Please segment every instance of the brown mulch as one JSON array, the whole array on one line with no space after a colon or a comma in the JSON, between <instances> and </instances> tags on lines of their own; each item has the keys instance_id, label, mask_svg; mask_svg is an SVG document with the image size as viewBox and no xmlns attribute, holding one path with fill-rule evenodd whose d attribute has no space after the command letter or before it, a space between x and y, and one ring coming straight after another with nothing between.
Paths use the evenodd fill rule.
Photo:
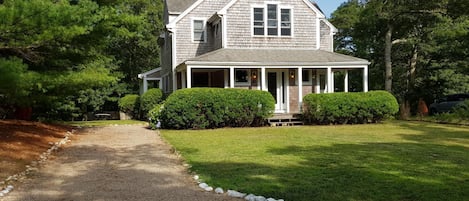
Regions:
<instances>
[{"instance_id":1,"label":"brown mulch","mask_svg":"<svg viewBox=\"0 0 469 201\"><path fill-rule=\"evenodd\" d=\"M0 181L1 181L12 175L16 174L25 170L25 166L38 159L41 154L51 147L51 143L59 141L71 128L66 126L46 124L37 122L32 122L16 120L0 120Z\"/></svg>"}]
</instances>

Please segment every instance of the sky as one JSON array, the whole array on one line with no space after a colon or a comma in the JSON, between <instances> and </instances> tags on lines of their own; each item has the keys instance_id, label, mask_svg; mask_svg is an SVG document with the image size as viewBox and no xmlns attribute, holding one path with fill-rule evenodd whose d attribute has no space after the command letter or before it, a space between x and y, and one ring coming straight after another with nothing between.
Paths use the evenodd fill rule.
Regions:
<instances>
[{"instance_id":1,"label":"sky","mask_svg":"<svg viewBox=\"0 0 469 201\"><path fill-rule=\"evenodd\" d=\"M315 0L316 2L319 6L326 16L328 18L330 18L330 14L336 10L341 4L347 1L348 0Z\"/></svg>"}]
</instances>

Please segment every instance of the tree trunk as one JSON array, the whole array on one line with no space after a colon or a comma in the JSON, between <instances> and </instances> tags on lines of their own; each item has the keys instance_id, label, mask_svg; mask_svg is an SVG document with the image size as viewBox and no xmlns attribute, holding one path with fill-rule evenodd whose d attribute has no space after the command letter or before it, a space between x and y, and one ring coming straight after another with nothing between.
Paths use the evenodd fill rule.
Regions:
<instances>
[{"instance_id":1,"label":"tree trunk","mask_svg":"<svg viewBox=\"0 0 469 201\"><path fill-rule=\"evenodd\" d=\"M385 36L385 82L385 90L391 93L392 93L392 61L391 57L392 45L392 36L393 26L389 24L388 25L388 29Z\"/></svg>"},{"instance_id":2,"label":"tree trunk","mask_svg":"<svg viewBox=\"0 0 469 201\"><path fill-rule=\"evenodd\" d=\"M414 88L416 75L416 71L418 56L418 49L417 45L414 45L412 51L412 56L409 60L408 78L407 79L406 94L402 101L401 100L400 114L400 118L403 119L407 119L410 117L411 113L411 102L410 102L412 98L410 96L414 94Z\"/></svg>"}]
</instances>

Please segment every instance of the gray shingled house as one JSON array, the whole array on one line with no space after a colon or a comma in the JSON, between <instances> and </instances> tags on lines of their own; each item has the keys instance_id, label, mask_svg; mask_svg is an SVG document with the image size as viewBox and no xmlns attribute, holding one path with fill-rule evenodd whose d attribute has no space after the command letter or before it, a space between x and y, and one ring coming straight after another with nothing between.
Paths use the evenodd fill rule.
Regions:
<instances>
[{"instance_id":1,"label":"gray shingled house","mask_svg":"<svg viewBox=\"0 0 469 201\"><path fill-rule=\"evenodd\" d=\"M149 81L157 82L159 87L165 92L169 93L182 88L203 87L238 88L269 91L274 97L276 101L276 113L298 113L301 109L303 95L311 93L334 93L334 73L339 71L344 72L344 87L343 91L347 92L350 88L347 73L351 70L361 70L363 77L363 90L368 91L368 69L369 61L333 52L333 37L336 29L325 17L315 3L307 0L165 0L164 21L166 27L165 32L161 34L159 42L161 49L161 67L141 74L139 78L143 79L143 91L147 90Z\"/></svg>"}]
</instances>

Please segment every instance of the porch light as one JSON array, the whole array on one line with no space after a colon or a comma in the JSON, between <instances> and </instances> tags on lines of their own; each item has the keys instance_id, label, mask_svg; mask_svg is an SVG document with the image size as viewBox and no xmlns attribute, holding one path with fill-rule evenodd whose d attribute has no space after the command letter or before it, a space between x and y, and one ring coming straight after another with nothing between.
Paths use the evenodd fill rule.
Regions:
<instances>
[{"instance_id":1,"label":"porch light","mask_svg":"<svg viewBox=\"0 0 469 201\"><path fill-rule=\"evenodd\" d=\"M255 80L257 79L257 71L255 70L253 70L251 74L252 79Z\"/></svg>"},{"instance_id":2,"label":"porch light","mask_svg":"<svg viewBox=\"0 0 469 201\"><path fill-rule=\"evenodd\" d=\"M295 71L291 70L289 74L289 76L291 79L295 79Z\"/></svg>"}]
</instances>

